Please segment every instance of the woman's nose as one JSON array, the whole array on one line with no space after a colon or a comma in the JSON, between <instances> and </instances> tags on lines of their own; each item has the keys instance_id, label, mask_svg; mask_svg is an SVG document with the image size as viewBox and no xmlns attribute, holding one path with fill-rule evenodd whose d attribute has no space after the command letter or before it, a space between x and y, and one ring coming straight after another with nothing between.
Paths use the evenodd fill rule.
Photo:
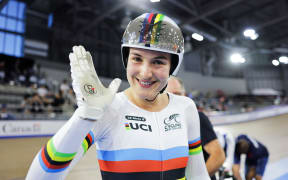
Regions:
<instances>
[{"instance_id":1,"label":"woman's nose","mask_svg":"<svg viewBox=\"0 0 288 180\"><path fill-rule=\"evenodd\" d=\"M148 78L152 77L152 69L150 65L146 63L143 63L140 69L140 74L142 78Z\"/></svg>"}]
</instances>

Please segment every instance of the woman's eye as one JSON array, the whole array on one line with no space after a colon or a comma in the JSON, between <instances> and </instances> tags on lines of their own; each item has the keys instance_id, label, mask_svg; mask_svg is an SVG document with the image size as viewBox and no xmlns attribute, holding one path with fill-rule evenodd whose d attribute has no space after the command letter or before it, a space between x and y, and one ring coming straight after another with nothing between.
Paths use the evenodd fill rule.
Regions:
<instances>
[{"instance_id":1,"label":"woman's eye","mask_svg":"<svg viewBox=\"0 0 288 180\"><path fill-rule=\"evenodd\" d=\"M141 58L137 57L136 57L132 58L132 59L137 62L141 62Z\"/></svg>"},{"instance_id":2,"label":"woman's eye","mask_svg":"<svg viewBox=\"0 0 288 180\"><path fill-rule=\"evenodd\" d=\"M159 65L161 65L165 63L160 60L156 60L152 63Z\"/></svg>"}]
</instances>

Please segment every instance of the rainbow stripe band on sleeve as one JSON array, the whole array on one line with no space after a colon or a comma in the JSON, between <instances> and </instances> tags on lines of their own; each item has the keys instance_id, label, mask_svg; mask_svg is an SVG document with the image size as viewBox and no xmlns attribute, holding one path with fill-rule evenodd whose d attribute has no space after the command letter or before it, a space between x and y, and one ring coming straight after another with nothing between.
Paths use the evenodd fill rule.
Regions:
<instances>
[{"instance_id":1,"label":"rainbow stripe band on sleeve","mask_svg":"<svg viewBox=\"0 0 288 180\"><path fill-rule=\"evenodd\" d=\"M176 179L179 180L186 180L186 177L184 177L180 179Z\"/></svg>"},{"instance_id":2,"label":"rainbow stripe band on sleeve","mask_svg":"<svg viewBox=\"0 0 288 180\"><path fill-rule=\"evenodd\" d=\"M84 151L83 156L91 146L92 145L94 144L94 135L92 131L90 131L85 138L82 144L83 150Z\"/></svg>"},{"instance_id":3,"label":"rainbow stripe band on sleeve","mask_svg":"<svg viewBox=\"0 0 288 180\"><path fill-rule=\"evenodd\" d=\"M53 142L53 138L48 141L48 142L41 150L39 154L39 159L41 167L47 172L51 172L55 173L56 172L60 172L64 170L68 167L70 163L73 159L76 154L77 153L65 153L57 152L54 146Z\"/></svg>"},{"instance_id":4,"label":"rainbow stripe band on sleeve","mask_svg":"<svg viewBox=\"0 0 288 180\"><path fill-rule=\"evenodd\" d=\"M194 155L198 154L202 152L202 148L201 141L200 137L196 139L188 142L189 144L189 155Z\"/></svg>"}]
</instances>

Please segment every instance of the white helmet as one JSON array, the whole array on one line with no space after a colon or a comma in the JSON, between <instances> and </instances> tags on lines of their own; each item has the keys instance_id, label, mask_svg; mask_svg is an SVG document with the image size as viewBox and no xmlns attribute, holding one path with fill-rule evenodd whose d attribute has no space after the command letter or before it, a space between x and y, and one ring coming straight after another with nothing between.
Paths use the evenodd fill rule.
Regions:
<instances>
[{"instance_id":1,"label":"white helmet","mask_svg":"<svg viewBox=\"0 0 288 180\"><path fill-rule=\"evenodd\" d=\"M122 55L122 59L125 69L127 66L127 61L129 53L129 47L139 48L157 51L169 53L172 55L170 74L176 76L177 73L182 62L184 51L184 39L181 31L177 24L173 20L166 16L162 14L156 13L145 13L131 21L128 25L123 35L122 42L121 51Z\"/></svg>"}]
</instances>

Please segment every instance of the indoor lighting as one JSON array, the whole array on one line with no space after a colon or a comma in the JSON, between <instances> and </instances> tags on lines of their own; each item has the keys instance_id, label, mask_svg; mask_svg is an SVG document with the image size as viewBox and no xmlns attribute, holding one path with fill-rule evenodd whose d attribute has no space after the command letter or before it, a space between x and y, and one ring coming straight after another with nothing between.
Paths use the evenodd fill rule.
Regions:
<instances>
[{"instance_id":1,"label":"indoor lighting","mask_svg":"<svg viewBox=\"0 0 288 180\"><path fill-rule=\"evenodd\" d=\"M160 0L149 0L152 2L160 2Z\"/></svg>"},{"instance_id":2,"label":"indoor lighting","mask_svg":"<svg viewBox=\"0 0 288 180\"><path fill-rule=\"evenodd\" d=\"M243 33L244 36L251 39L252 40L256 40L259 36L255 31L254 29L248 28L250 29L246 29Z\"/></svg>"},{"instance_id":3,"label":"indoor lighting","mask_svg":"<svg viewBox=\"0 0 288 180\"><path fill-rule=\"evenodd\" d=\"M286 56L282 56L279 58L279 62L280 62L284 64L288 64L288 57Z\"/></svg>"},{"instance_id":4,"label":"indoor lighting","mask_svg":"<svg viewBox=\"0 0 288 180\"><path fill-rule=\"evenodd\" d=\"M274 66L278 66L280 64L278 60L274 59L273 61L272 59L272 63Z\"/></svg>"},{"instance_id":5,"label":"indoor lighting","mask_svg":"<svg viewBox=\"0 0 288 180\"><path fill-rule=\"evenodd\" d=\"M236 53L234 54L232 54L230 58L231 62L234 63L241 63L241 64L246 62L245 58L243 58L240 54Z\"/></svg>"},{"instance_id":6,"label":"indoor lighting","mask_svg":"<svg viewBox=\"0 0 288 180\"><path fill-rule=\"evenodd\" d=\"M249 37L255 34L255 30L253 29L246 29L243 34L245 37Z\"/></svg>"},{"instance_id":7,"label":"indoor lighting","mask_svg":"<svg viewBox=\"0 0 288 180\"><path fill-rule=\"evenodd\" d=\"M250 36L251 41L252 40L256 40L257 39L259 35L256 33Z\"/></svg>"},{"instance_id":8,"label":"indoor lighting","mask_svg":"<svg viewBox=\"0 0 288 180\"><path fill-rule=\"evenodd\" d=\"M192 38L198 41L203 41L204 39L205 38L201 35L197 33L193 33L192 36Z\"/></svg>"}]
</instances>

